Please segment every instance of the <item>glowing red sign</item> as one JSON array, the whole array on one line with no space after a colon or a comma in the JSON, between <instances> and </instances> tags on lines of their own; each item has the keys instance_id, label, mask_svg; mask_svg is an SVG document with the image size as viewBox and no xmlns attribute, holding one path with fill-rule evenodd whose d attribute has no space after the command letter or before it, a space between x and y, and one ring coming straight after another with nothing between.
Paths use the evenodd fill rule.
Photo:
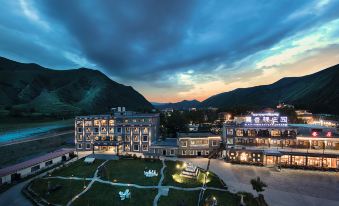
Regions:
<instances>
[{"instance_id":1,"label":"glowing red sign","mask_svg":"<svg viewBox=\"0 0 339 206\"><path fill-rule=\"evenodd\" d=\"M326 134L327 137L331 137L332 136L332 132L328 131Z\"/></svg>"},{"instance_id":2,"label":"glowing red sign","mask_svg":"<svg viewBox=\"0 0 339 206\"><path fill-rule=\"evenodd\" d=\"M318 137L318 133L315 131L313 131L312 134L312 136L316 137L317 135Z\"/></svg>"}]
</instances>

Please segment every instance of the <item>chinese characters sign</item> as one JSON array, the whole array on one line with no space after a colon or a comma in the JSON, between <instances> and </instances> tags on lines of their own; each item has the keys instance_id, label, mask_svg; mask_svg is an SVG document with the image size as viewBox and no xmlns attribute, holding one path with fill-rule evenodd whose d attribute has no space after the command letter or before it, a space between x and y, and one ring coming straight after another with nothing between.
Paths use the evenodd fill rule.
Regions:
<instances>
[{"instance_id":1,"label":"chinese characters sign","mask_svg":"<svg viewBox=\"0 0 339 206\"><path fill-rule=\"evenodd\" d=\"M245 125L250 126L287 126L288 120L289 119L285 116L280 116L279 113L254 113L250 116L247 116L245 121Z\"/></svg>"}]
</instances>

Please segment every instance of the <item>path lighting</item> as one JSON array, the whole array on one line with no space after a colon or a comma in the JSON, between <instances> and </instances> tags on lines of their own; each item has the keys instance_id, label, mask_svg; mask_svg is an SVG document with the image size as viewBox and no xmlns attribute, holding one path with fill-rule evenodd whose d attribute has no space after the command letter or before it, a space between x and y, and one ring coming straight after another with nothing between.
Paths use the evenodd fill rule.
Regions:
<instances>
[{"instance_id":1,"label":"path lighting","mask_svg":"<svg viewBox=\"0 0 339 206\"><path fill-rule=\"evenodd\" d=\"M180 165L178 163L176 166L177 169L180 169Z\"/></svg>"},{"instance_id":2,"label":"path lighting","mask_svg":"<svg viewBox=\"0 0 339 206\"><path fill-rule=\"evenodd\" d=\"M183 164L183 168L186 168L187 167L187 163L185 161Z\"/></svg>"}]
</instances>

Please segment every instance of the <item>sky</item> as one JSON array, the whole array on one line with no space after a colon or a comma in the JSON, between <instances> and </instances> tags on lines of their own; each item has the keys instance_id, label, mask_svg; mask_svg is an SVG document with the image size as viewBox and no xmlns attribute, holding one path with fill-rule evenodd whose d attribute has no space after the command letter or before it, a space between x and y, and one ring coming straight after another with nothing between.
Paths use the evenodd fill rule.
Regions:
<instances>
[{"instance_id":1,"label":"sky","mask_svg":"<svg viewBox=\"0 0 339 206\"><path fill-rule=\"evenodd\" d=\"M236 89L272 83L284 77L308 75L339 63L339 0L248 0L244 1L234 0L220 1L208 0L127 0L121 1L91 0L0 0L0 56L21 62L39 64L45 67L56 69L68 69L84 67L100 70L113 80L126 85L131 85L151 102L174 102L193 99L202 100L219 93Z\"/></svg>"}]
</instances>

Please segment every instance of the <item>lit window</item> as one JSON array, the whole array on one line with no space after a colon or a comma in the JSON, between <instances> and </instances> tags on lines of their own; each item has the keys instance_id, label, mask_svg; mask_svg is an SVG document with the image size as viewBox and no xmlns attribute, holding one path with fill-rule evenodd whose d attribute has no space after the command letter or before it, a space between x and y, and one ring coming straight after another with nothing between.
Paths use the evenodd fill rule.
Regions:
<instances>
[{"instance_id":1,"label":"lit window","mask_svg":"<svg viewBox=\"0 0 339 206\"><path fill-rule=\"evenodd\" d=\"M94 126L99 126L99 120L94 120Z\"/></svg>"},{"instance_id":2,"label":"lit window","mask_svg":"<svg viewBox=\"0 0 339 206\"><path fill-rule=\"evenodd\" d=\"M139 142L139 136L138 135L134 135L133 138L134 143L135 142Z\"/></svg>"},{"instance_id":3,"label":"lit window","mask_svg":"<svg viewBox=\"0 0 339 206\"><path fill-rule=\"evenodd\" d=\"M125 138L125 142L130 142L131 140L131 136L130 135L126 135Z\"/></svg>"},{"instance_id":4,"label":"lit window","mask_svg":"<svg viewBox=\"0 0 339 206\"><path fill-rule=\"evenodd\" d=\"M181 141L182 147L187 147L187 141Z\"/></svg>"},{"instance_id":5,"label":"lit window","mask_svg":"<svg viewBox=\"0 0 339 206\"><path fill-rule=\"evenodd\" d=\"M114 120L109 120L109 126L114 126Z\"/></svg>"},{"instance_id":6,"label":"lit window","mask_svg":"<svg viewBox=\"0 0 339 206\"><path fill-rule=\"evenodd\" d=\"M144 151L148 151L148 146L149 145L145 144L143 145L142 146L142 150Z\"/></svg>"},{"instance_id":7,"label":"lit window","mask_svg":"<svg viewBox=\"0 0 339 206\"><path fill-rule=\"evenodd\" d=\"M244 131L241 129L237 129L236 132L236 136L243 136L244 135Z\"/></svg>"}]
</instances>

